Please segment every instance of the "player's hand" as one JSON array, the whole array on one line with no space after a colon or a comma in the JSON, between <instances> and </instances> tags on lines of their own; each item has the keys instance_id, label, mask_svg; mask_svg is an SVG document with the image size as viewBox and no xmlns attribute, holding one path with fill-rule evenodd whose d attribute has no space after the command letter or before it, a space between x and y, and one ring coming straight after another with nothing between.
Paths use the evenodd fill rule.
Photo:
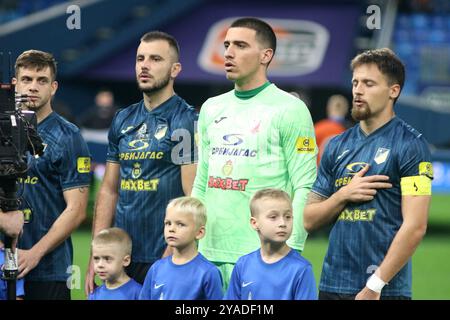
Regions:
<instances>
[{"instance_id":1,"label":"player's hand","mask_svg":"<svg viewBox=\"0 0 450 320\"><path fill-rule=\"evenodd\" d=\"M371 290L369 288L365 287L356 295L355 300L380 300L381 294Z\"/></svg>"},{"instance_id":2,"label":"player's hand","mask_svg":"<svg viewBox=\"0 0 450 320\"><path fill-rule=\"evenodd\" d=\"M32 270L37 266L40 261L42 257L41 255L31 248L30 250L18 250L18 278L22 278L24 277Z\"/></svg>"},{"instance_id":3,"label":"player's hand","mask_svg":"<svg viewBox=\"0 0 450 320\"><path fill-rule=\"evenodd\" d=\"M93 265L92 259L90 259L88 265L85 278L85 293L88 298L90 294L92 294L96 287L95 280L94 263Z\"/></svg>"},{"instance_id":4,"label":"player's hand","mask_svg":"<svg viewBox=\"0 0 450 320\"><path fill-rule=\"evenodd\" d=\"M355 174L350 183L346 186L342 187L339 191L345 200L351 202L364 202L373 200L377 192L377 189L383 189L392 188L392 184L388 182L389 177L384 175L380 175L364 176L367 172L369 168L369 165L367 165L356 174Z\"/></svg>"}]
</instances>

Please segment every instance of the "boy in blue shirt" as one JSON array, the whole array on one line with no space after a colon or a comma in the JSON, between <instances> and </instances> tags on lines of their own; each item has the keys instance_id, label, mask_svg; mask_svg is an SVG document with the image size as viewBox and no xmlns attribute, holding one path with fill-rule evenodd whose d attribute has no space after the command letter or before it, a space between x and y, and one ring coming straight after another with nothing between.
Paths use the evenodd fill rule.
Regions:
<instances>
[{"instance_id":1,"label":"boy in blue shirt","mask_svg":"<svg viewBox=\"0 0 450 320\"><path fill-rule=\"evenodd\" d=\"M105 284L95 289L93 293L89 295L88 300L137 300L139 296L142 286L126 274L125 269L131 262L131 256L132 244L131 239L125 231L119 228L111 228L103 230L96 235L92 242L92 259L94 263L94 270L97 275Z\"/></svg>"},{"instance_id":2,"label":"boy in blue shirt","mask_svg":"<svg viewBox=\"0 0 450 320\"><path fill-rule=\"evenodd\" d=\"M190 197L182 197L172 200L167 206L164 224L164 236L168 246L172 251L172 255L159 260L152 265L146 276L139 300L217 300L222 299L222 279L219 271L216 266L199 253L197 247L197 241L205 235L206 209L198 199Z\"/></svg>"},{"instance_id":3,"label":"boy in blue shirt","mask_svg":"<svg viewBox=\"0 0 450 320\"><path fill-rule=\"evenodd\" d=\"M225 296L226 300L317 300L316 285L311 264L296 251L289 247L286 243L292 233L293 225L293 210L291 200L288 194L282 190L269 188L256 192L250 203L251 216L250 221L251 225L258 233L261 243L261 248L238 259L231 276L230 285Z\"/></svg>"}]
</instances>

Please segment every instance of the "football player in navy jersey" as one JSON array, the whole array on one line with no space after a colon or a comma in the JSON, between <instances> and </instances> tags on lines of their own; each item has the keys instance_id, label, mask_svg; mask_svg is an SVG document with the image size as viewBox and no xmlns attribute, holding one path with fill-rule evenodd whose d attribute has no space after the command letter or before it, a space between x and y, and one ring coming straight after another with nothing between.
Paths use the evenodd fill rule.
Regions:
<instances>
[{"instance_id":1,"label":"football player in navy jersey","mask_svg":"<svg viewBox=\"0 0 450 320\"><path fill-rule=\"evenodd\" d=\"M22 107L35 112L37 117L37 130L45 146L43 157L35 158L29 155L27 177L22 179L24 187L21 209L24 213L25 219L23 234L19 241L18 262L19 278L25 278L25 300L44 299L70 300L70 290L66 283L70 275L68 271L73 259L73 250L70 235L85 218L88 199L88 188L90 184L90 156L88 148L77 127L52 111L51 100L58 89L56 61L50 53L34 50L30 50L23 53L16 59L14 84L18 93L27 95L28 99Z\"/></svg>"},{"instance_id":2,"label":"football player in navy jersey","mask_svg":"<svg viewBox=\"0 0 450 320\"><path fill-rule=\"evenodd\" d=\"M133 244L131 263L127 269L128 275L142 284L150 265L167 253L163 234L165 209L169 200L185 195L190 195L196 170L196 160L194 140L194 129L198 116L196 111L174 92L174 81L180 72L179 49L177 42L173 37L163 32L153 31L144 35L137 50L136 59L136 74L138 87L143 92L143 100L117 112L110 129L106 171L97 199L93 227L93 235L113 225L122 228L131 236ZM85 286L86 294L91 293L94 287L92 263L90 263Z\"/></svg>"},{"instance_id":3,"label":"football player in navy jersey","mask_svg":"<svg viewBox=\"0 0 450 320\"><path fill-rule=\"evenodd\" d=\"M353 104L352 117L360 123L331 140L326 148L321 161L318 177L311 191L304 214L304 226L310 232L328 223L334 223L329 238L329 247L324 262L319 289L319 299L412 299L411 257L426 232L433 174L430 151L423 135L394 115L394 105L399 96L404 83L405 75L404 65L391 50L386 48L366 51L356 56L351 63L353 74L352 82Z\"/></svg>"}]
</instances>

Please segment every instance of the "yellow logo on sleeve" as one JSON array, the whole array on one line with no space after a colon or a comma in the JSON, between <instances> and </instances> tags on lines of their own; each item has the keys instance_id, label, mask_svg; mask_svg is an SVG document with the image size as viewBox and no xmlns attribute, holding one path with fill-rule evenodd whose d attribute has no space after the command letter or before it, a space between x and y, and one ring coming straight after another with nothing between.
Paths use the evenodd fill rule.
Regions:
<instances>
[{"instance_id":1,"label":"yellow logo on sleeve","mask_svg":"<svg viewBox=\"0 0 450 320\"><path fill-rule=\"evenodd\" d=\"M315 150L315 141L313 137L298 137L296 143L296 147L297 153L313 153Z\"/></svg>"},{"instance_id":2,"label":"yellow logo on sleeve","mask_svg":"<svg viewBox=\"0 0 450 320\"><path fill-rule=\"evenodd\" d=\"M80 173L88 173L90 172L91 164L91 159L88 157L80 157L78 158L77 159L77 171Z\"/></svg>"},{"instance_id":3,"label":"yellow logo on sleeve","mask_svg":"<svg viewBox=\"0 0 450 320\"><path fill-rule=\"evenodd\" d=\"M428 162L420 162L419 165L419 175L428 177L431 179L433 179L433 170L432 163Z\"/></svg>"}]
</instances>

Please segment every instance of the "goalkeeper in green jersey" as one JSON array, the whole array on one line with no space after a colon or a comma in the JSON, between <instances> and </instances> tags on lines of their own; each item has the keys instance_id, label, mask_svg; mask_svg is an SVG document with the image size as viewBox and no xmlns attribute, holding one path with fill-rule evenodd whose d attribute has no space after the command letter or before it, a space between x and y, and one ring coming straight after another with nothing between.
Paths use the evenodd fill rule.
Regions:
<instances>
[{"instance_id":1,"label":"goalkeeper in green jersey","mask_svg":"<svg viewBox=\"0 0 450 320\"><path fill-rule=\"evenodd\" d=\"M207 100L201 108L198 125L199 160L196 178L194 184L193 195L205 203L208 211L207 234L199 243L199 251L221 269L226 289L234 265L238 258L259 248L259 239L250 226L249 202L254 192L266 188L276 188L284 190L292 196L295 219L294 229L288 243L293 248L302 252L307 235L303 227L303 210L307 195L316 177L316 162L317 150L311 116L306 106L301 100L278 88L267 79L267 69L276 51L276 37L273 30L266 22L253 18L242 18L233 22L226 35L224 43L226 78L234 82L234 90Z\"/></svg>"}]
</instances>

